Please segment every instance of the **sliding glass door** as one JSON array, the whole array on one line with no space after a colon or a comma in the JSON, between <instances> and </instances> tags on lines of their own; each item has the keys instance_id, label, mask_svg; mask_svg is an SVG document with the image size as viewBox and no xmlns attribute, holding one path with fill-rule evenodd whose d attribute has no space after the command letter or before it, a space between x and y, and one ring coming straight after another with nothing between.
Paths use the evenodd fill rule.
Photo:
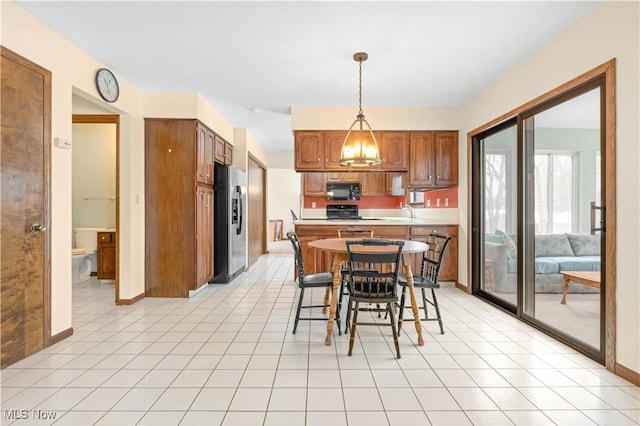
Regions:
<instances>
[{"instance_id":1,"label":"sliding glass door","mask_svg":"<svg viewBox=\"0 0 640 426\"><path fill-rule=\"evenodd\" d=\"M560 100L552 106L522 116L525 153L526 175L525 232L525 240L530 248L525 267L523 315L567 340L572 341L595 353L600 353L603 337L603 301L601 289L603 281L601 251L604 241L604 230L595 220L602 205L599 163L602 141L601 114L601 91L597 85L575 96Z\"/></svg>"},{"instance_id":2,"label":"sliding glass door","mask_svg":"<svg viewBox=\"0 0 640 426\"><path fill-rule=\"evenodd\" d=\"M603 79L598 79L526 111L475 136L472 141L472 221L473 229L472 250L472 292L507 310L600 361L604 360L604 304L605 276L602 255L605 244L603 167L604 138Z\"/></svg>"},{"instance_id":3,"label":"sliding glass door","mask_svg":"<svg viewBox=\"0 0 640 426\"><path fill-rule=\"evenodd\" d=\"M474 157L478 160L479 174L482 188L478 205L481 218L479 223L480 251L481 260L479 266L481 273L478 290L486 297L515 314L517 305L517 247L515 243L517 239L517 170L518 150L517 123L515 118L483 134L474 147L478 151Z\"/></svg>"}]
</instances>

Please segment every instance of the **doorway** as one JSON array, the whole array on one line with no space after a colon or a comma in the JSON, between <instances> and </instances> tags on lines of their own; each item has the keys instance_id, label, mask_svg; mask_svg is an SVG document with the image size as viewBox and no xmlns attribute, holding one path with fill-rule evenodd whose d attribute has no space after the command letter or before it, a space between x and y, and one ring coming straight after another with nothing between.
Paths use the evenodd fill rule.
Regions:
<instances>
[{"instance_id":1,"label":"doorway","mask_svg":"<svg viewBox=\"0 0 640 426\"><path fill-rule=\"evenodd\" d=\"M51 270L50 201L51 127L51 72L7 49L0 45L1 115L0 169L1 173L0 244L1 267L0 294L0 327L1 355L0 368L4 368L52 344L58 337L51 337Z\"/></svg>"},{"instance_id":2,"label":"doorway","mask_svg":"<svg viewBox=\"0 0 640 426\"><path fill-rule=\"evenodd\" d=\"M82 268L89 267L90 271L84 270L79 273L90 273L91 277L80 276L80 280L89 279L97 279L106 286L113 279L115 289L114 293L115 303L120 302L118 281L119 261L118 249L119 209L119 116L107 114L100 115L90 114L74 114L72 118L74 146L73 159L73 186L72 193L74 241L77 246L80 234L84 233L92 238L96 234L96 253L89 253Z\"/></svg>"},{"instance_id":3,"label":"doorway","mask_svg":"<svg viewBox=\"0 0 640 426\"><path fill-rule=\"evenodd\" d=\"M612 62L582 76L541 100L515 112L512 117L473 134L471 141L473 187L472 192L472 292L510 312L610 368L613 364L614 314L615 310L613 269L615 265L615 187L614 162Z\"/></svg>"}]
</instances>

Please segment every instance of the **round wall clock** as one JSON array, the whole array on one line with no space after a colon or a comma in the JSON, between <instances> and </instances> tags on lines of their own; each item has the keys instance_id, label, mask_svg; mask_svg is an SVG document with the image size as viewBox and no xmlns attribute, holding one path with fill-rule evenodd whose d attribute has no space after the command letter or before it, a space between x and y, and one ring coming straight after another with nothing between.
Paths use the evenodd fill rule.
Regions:
<instances>
[{"instance_id":1,"label":"round wall clock","mask_svg":"<svg viewBox=\"0 0 640 426\"><path fill-rule=\"evenodd\" d=\"M100 68L96 73L95 77L95 81L96 87L100 95L105 101L110 102L114 102L118 99L119 95L119 86L117 80L115 76L110 70L105 68Z\"/></svg>"}]
</instances>

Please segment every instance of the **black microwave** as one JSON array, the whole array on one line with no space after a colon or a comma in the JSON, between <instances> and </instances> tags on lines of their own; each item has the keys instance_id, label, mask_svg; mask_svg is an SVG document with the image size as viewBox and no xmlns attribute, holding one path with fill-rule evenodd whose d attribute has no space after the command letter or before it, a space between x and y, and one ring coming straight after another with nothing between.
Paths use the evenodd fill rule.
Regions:
<instances>
[{"instance_id":1,"label":"black microwave","mask_svg":"<svg viewBox=\"0 0 640 426\"><path fill-rule=\"evenodd\" d=\"M345 183L331 182L327 182L327 200L332 201L347 201L360 200L361 196L361 190L360 183L356 182Z\"/></svg>"}]
</instances>

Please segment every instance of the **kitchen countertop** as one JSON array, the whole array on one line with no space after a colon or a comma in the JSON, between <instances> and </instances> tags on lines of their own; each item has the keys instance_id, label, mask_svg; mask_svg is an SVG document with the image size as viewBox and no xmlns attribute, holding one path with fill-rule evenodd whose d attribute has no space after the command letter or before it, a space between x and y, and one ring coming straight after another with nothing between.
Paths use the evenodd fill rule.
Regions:
<instances>
[{"instance_id":1,"label":"kitchen countertop","mask_svg":"<svg viewBox=\"0 0 640 426\"><path fill-rule=\"evenodd\" d=\"M294 221L294 225L362 225L366 226L387 225L459 225L455 222L441 219L432 219L397 217L363 217L363 219L353 220L329 220L321 218L305 219Z\"/></svg>"}]
</instances>

